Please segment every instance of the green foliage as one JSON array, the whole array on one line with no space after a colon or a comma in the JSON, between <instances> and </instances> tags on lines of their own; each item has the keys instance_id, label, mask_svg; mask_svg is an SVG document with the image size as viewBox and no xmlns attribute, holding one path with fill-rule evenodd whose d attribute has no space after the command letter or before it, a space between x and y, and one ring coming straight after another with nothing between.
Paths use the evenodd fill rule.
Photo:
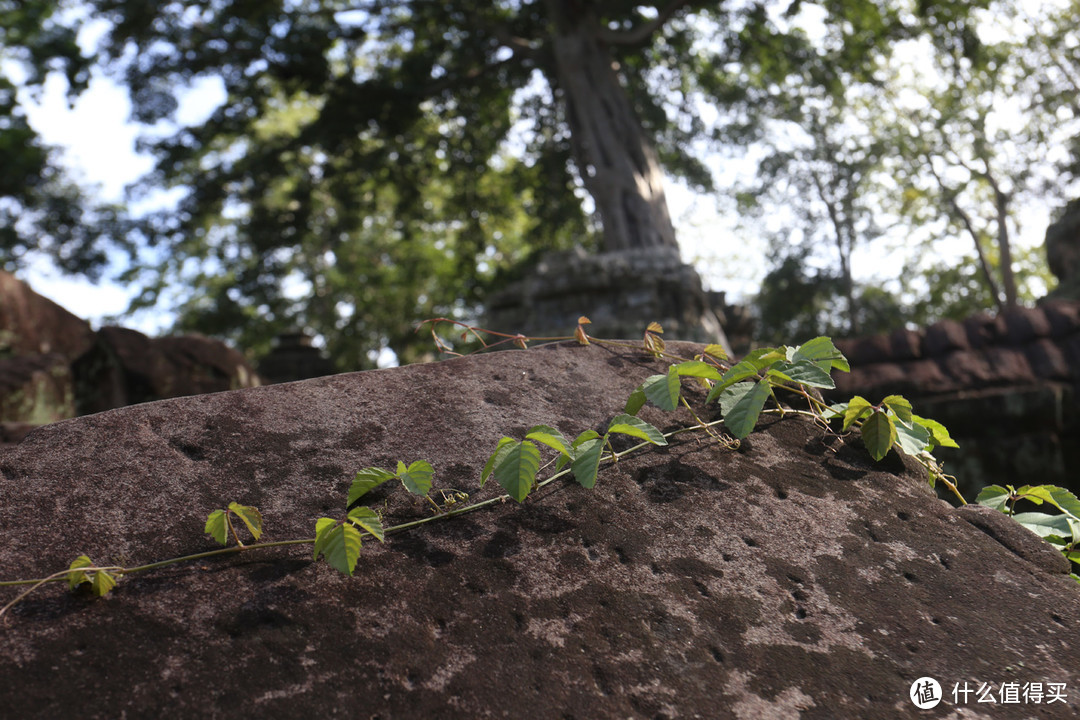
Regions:
<instances>
[{"instance_id":1,"label":"green foliage","mask_svg":"<svg viewBox=\"0 0 1080 720\"><path fill-rule=\"evenodd\" d=\"M344 519L321 517L315 521L315 538L246 545L238 539L231 517L239 517L257 541L263 532L262 517L256 508L235 503L208 514L205 530L224 546L231 533L236 546L131 568L94 566L88 555L80 556L64 571L40 580L5 582L0 585L31 584L31 588L0 609L0 615L45 582L66 580L72 589L88 583L97 596L110 592L120 574L147 570L182 561L259 548L311 543L314 559L325 558L331 567L350 576L355 573L365 534L382 542L388 534L513 499L520 504L538 489L570 473L583 488L595 488L601 465L650 446L666 446L672 436L689 431L703 431L729 450L750 434L763 413L808 415L825 428L837 420L842 436L857 430L871 456L879 461L893 448L907 452L926 467L930 484L942 480L962 500L951 477L944 473L931 454L937 446L957 446L941 424L916 415L907 399L891 394L876 405L857 395L848 402L826 407L814 390L832 387L831 371L848 371L848 362L828 337L817 337L801 345L758 349L733 366L727 366L720 353L703 353L692 359L676 358L666 372L649 377L632 394L626 405L634 412L619 413L610 421L604 434L588 429L569 442L559 429L543 424L530 427L523 440L502 437L481 471L481 488L494 476L506 494L465 505L468 495L456 490L442 490L442 506L430 498L434 470L428 461L396 462L396 472L371 466L357 472L348 492ZM1070 560L1080 560L1080 501L1071 493L1055 486L992 487L981 492L978 502L1001 510L1060 547ZM382 515L371 507L354 506L374 489L395 478L412 494L428 499L437 513L431 518L385 527ZM648 401L663 409L682 407L692 415L697 425L665 433L636 415ZM700 419L682 393L682 378L704 384L708 390L706 405L718 401L722 419L708 423ZM1017 500L1038 504L1049 503L1063 512L1058 516L1036 513L1013 513ZM807 409L788 408L778 401L776 391L795 393ZM554 465L552 473L541 481L541 446L556 453L543 467ZM611 438L619 435L642 442L617 452ZM670 357L647 333L642 347L648 352ZM713 428L722 422L736 439L718 435ZM590 343L618 344L586 337Z\"/></svg>"},{"instance_id":2,"label":"green foliage","mask_svg":"<svg viewBox=\"0 0 1080 720\"><path fill-rule=\"evenodd\" d=\"M89 584L94 595L100 597L107 594L116 586L116 577L103 569L88 570L96 567L88 556L82 554L71 563L67 576L70 590L75 590L83 584Z\"/></svg>"},{"instance_id":3,"label":"green foliage","mask_svg":"<svg viewBox=\"0 0 1080 720\"><path fill-rule=\"evenodd\" d=\"M1075 494L1063 488L1051 485L1023 486L1017 489L1010 485L1004 486L992 485L983 489L976 498L976 503L999 510L1055 546L1072 562L1080 564L1080 505L1080 501ZM1018 502L1028 502L1037 506L1047 504L1057 508L1061 513L1054 515L1041 512L1015 513L1015 507ZM1080 583L1080 576L1074 573L1072 577Z\"/></svg>"},{"instance_id":4,"label":"green foliage","mask_svg":"<svg viewBox=\"0 0 1080 720\"><path fill-rule=\"evenodd\" d=\"M209 514L205 525L204 532L211 535L220 545L226 545L228 541L228 536L232 535L237 545L242 547L244 544L240 540L232 523L232 516L239 517L246 526L254 539L258 541L262 534L262 524L263 520L261 514L256 508L232 502L227 509L215 510Z\"/></svg>"}]
</instances>

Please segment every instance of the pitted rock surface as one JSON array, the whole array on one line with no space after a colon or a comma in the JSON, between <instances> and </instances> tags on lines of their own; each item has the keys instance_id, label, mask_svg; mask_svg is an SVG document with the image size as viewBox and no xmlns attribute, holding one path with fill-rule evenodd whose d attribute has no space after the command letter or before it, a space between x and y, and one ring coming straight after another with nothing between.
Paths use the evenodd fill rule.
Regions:
<instances>
[{"instance_id":1,"label":"pitted rock surface","mask_svg":"<svg viewBox=\"0 0 1080 720\"><path fill-rule=\"evenodd\" d=\"M0 633L0 705L21 718L58 718L76 707L87 717L640 718L1075 718L1080 687L1080 590L1068 576L1022 557L936 499L917 466L895 456L875 465L861 448L827 440L814 424L790 417L764 420L736 452L692 433L604 468L594 491L556 481L519 506L514 501L366 543L352 579L311 558L311 546L257 551L132 575L101 601L49 585L12 609ZM534 423L552 424L569 436L608 424L634 387L664 365L637 351L566 344L137 405L43 427L0 458L0 578L37 577L66 567L80 553L99 561L146 562L214 547L202 531L207 512L236 500L262 509L269 541L311 536L318 516L342 517L348 485L357 469L425 458L436 466L436 487L463 489L479 499L495 493L477 488L481 467L501 435L519 437ZM1066 682L1068 703L999 705L944 703L932 712L917 711L907 696L912 682L924 675L952 683ZM388 525L429 515L424 503L384 485L371 504L385 511ZM644 408L642 417L668 430L690 422L688 416Z\"/></svg>"}]
</instances>

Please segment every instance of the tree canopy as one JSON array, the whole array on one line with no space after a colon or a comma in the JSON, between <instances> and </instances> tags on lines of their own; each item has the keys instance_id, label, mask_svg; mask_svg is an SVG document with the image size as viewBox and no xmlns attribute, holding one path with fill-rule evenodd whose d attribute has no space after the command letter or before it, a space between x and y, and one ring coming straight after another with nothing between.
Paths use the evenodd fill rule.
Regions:
<instances>
[{"instance_id":1,"label":"tree canopy","mask_svg":"<svg viewBox=\"0 0 1080 720\"><path fill-rule=\"evenodd\" d=\"M842 0L730 3L699 0L480 0L468 3L425 0L182 0L153 4L138 0L0 0L0 57L25 69L20 91L32 91L52 69L66 73L73 94L84 89L90 67L102 68L130 88L135 118L149 126L142 147L156 158L155 171L134 189L133 198L159 188L183 188L178 206L140 218L94 207L72 193L63 202L71 219L51 235L37 231L64 215L33 218L44 197L64 198L59 185L37 190L55 169L11 102L13 87L0 87L0 151L20 159L26 180L5 188L0 207L23 218L0 237L9 267L29 248L71 258L68 269L88 272L102 265L106 240L129 253L131 266L122 279L144 289L136 307L172 298L180 312L178 326L230 338L259 352L276 333L298 325L318 332L342 367L369 366L377 350L390 347L406 362L418 353L411 322L436 315L467 316L482 302L486 290L534 253L579 244L591 249L676 246L662 184L664 172L706 193L715 187L702 153L735 143L774 142L776 122L800 124L823 142L791 155L796 164L812 162L823 172L799 175L829 208L857 200L829 222L843 237L812 241L837 243L842 259L868 226L860 224L861 180L824 173L826 166L865 177L888 157L878 143L869 154L836 133L855 106L850 90L879 86L895 46L921 36L947 50L970 31L969 16L991 2ZM204 78L219 78L227 100L202 125L171 125L181 90ZM107 30L93 47L79 48L79 32L95 23ZM857 301L848 270L839 285L850 306ZM715 107L716 121L703 119L702 107Z\"/></svg>"}]
</instances>

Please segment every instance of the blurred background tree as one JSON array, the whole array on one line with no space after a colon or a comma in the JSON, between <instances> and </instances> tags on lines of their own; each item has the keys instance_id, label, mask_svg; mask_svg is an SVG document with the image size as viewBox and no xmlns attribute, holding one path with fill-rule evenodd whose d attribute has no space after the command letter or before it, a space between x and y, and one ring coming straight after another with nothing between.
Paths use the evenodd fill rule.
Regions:
<instances>
[{"instance_id":1,"label":"blurred background tree","mask_svg":"<svg viewBox=\"0 0 1080 720\"><path fill-rule=\"evenodd\" d=\"M18 268L33 250L51 256L67 271L94 273L115 249L127 255L121 281L141 289L132 309L167 306L178 313L177 328L222 336L259 355L278 333L300 325L319 334L342 370L369 366L387 349L407 363L431 346L412 332L412 322L431 316L473 317L489 291L535 254L580 244L591 250L675 245L661 173L708 194L718 187L704 159L713 153L750 151L760 167L757 181L740 188L745 232L772 238L771 267L758 298L764 332L852 334L1016 301L1031 293L1013 275L1016 207L1065 195L1076 185L1076 2L958 2L843 0L722 3L700 0L487 0L467 4L418 0L189 0L150 4L137 0L0 0L0 61L20 67L23 79L0 87L0 149L7 172L0 199L4 267ZM156 169L131 190L128 208L98 207L61 174L20 113L18 98L39 88L49 72L63 72L75 97L95 68L125 83ZM207 78L220 83L226 99L203 124L175 125L178 94ZM978 264L974 275L935 261L939 241L966 236ZM874 247L902 277L863 277L857 270L860 253ZM129 210L150 193L170 188L180 191L178 205L145 215ZM1022 120L1003 128L1003 108Z\"/></svg>"}]
</instances>

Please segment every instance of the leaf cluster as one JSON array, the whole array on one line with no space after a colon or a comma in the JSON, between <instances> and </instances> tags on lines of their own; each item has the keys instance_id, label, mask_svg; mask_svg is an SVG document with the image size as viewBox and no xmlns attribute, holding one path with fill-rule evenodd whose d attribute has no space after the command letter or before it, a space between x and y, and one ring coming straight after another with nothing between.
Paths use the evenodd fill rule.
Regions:
<instances>
[{"instance_id":1,"label":"leaf cluster","mask_svg":"<svg viewBox=\"0 0 1080 720\"><path fill-rule=\"evenodd\" d=\"M1058 486L1048 485L1025 485L1019 488L1009 485L992 485L983 489L975 499L978 504L999 510L1059 549L1070 562L1080 564L1080 501L1074 493ZM1037 506L1046 504L1056 508L1061 512L1056 514L1034 511L1016 513L1017 502L1027 502ZM1072 577L1080 583L1080 575L1073 573Z\"/></svg>"}]
</instances>

